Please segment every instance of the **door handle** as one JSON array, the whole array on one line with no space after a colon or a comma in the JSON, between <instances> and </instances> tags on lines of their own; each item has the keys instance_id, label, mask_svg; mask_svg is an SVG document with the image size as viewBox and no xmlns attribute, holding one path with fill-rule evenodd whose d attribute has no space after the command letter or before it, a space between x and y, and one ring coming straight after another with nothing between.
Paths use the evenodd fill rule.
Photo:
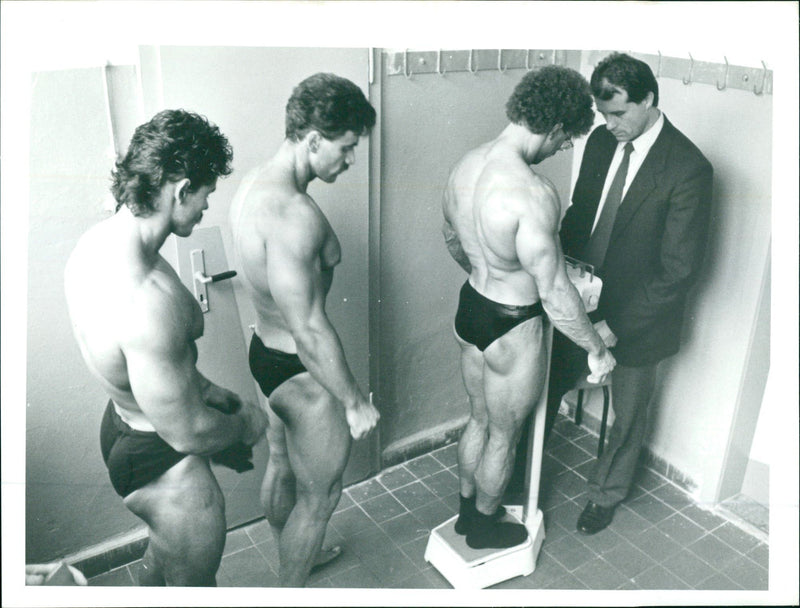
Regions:
<instances>
[{"instance_id":1,"label":"door handle","mask_svg":"<svg viewBox=\"0 0 800 608\"><path fill-rule=\"evenodd\" d=\"M195 280L200 282L204 284L216 282L232 278L237 275L237 271L233 270L230 270L209 276L205 275L202 271L197 271L195 274Z\"/></svg>"},{"instance_id":2,"label":"door handle","mask_svg":"<svg viewBox=\"0 0 800 608\"><path fill-rule=\"evenodd\" d=\"M198 302L203 313L209 312L208 290L207 289L208 284L233 278L238 274L235 270L230 270L208 276L205 273L204 253L202 249L195 249L190 252L190 256L194 291L194 295Z\"/></svg>"}]
</instances>

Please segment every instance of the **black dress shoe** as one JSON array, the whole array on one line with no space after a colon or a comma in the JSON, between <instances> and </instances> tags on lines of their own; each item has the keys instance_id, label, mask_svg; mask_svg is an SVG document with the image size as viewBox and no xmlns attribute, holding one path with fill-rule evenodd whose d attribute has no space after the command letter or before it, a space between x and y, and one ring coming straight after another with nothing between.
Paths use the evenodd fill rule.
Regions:
<instances>
[{"instance_id":1,"label":"black dress shoe","mask_svg":"<svg viewBox=\"0 0 800 608\"><path fill-rule=\"evenodd\" d=\"M584 535L592 535L606 528L612 521L616 506L606 507L601 506L591 501L589 501L580 516L577 523L577 531Z\"/></svg>"}]
</instances>

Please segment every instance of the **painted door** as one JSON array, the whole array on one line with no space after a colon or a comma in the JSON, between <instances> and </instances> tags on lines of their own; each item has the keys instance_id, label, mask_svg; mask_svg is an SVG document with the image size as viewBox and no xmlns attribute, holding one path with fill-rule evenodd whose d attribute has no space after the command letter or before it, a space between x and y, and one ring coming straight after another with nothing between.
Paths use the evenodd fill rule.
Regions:
<instances>
[{"instance_id":1,"label":"painted door","mask_svg":"<svg viewBox=\"0 0 800 608\"><path fill-rule=\"evenodd\" d=\"M175 269L184 285L194 294L204 311L204 334L197 342L198 354L198 370L211 381L235 392L245 399L255 402L258 398L248 365L247 352L233 286L226 273L230 270L225 252L220 228L216 226L206 228L196 227L188 238L170 237L162 248L162 254ZM228 528L253 520L263 515L259 500L259 491L267 460L266 442L262 441L254 447L254 470L242 473L217 465L212 466L225 496ZM195 278L198 272L218 280L203 284Z\"/></svg>"}]
</instances>

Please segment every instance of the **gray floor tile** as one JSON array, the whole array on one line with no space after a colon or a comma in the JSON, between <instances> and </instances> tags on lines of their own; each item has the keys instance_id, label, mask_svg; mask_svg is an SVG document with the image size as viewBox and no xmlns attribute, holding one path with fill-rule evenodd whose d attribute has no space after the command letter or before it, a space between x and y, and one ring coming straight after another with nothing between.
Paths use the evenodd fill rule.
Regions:
<instances>
[{"instance_id":1,"label":"gray floor tile","mask_svg":"<svg viewBox=\"0 0 800 608\"><path fill-rule=\"evenodd\" d=\"M386 493L387 489L376 479L372 479L358 484L347 489L347 492L352 499L357 503L362 503L367 500L374 498Z\"/></svg>"},{"instance_id":2,"label":"gray floor tile","mask_svg":"<svg viewBox=\"0 0 800 608\"><path fill-rule=\"evenodd\" d=\"M422 482L418 481L417 482L404 486L393 491L392 494L396 500L400 502L407 510L412 511L433 501L438 500L436 495ZM372 515L369 509L367 512ZM365 502L364 507L367 510Z\"/></svg>"},{"instance_id":3,"label":"gray floor tile","mask_svg":"<svg viewBox=\"0 0 800 608\"><path fill-rule=\"evenodd\" d=\"M626 505L639 516L655 524L660 522L677 512L651 494L646 494L630 502L626 502Z\"/></svg>"},{"instance_id":4,"label":"gray floor tile","mask_svg":"<svg viewBox=\"0 0 800 608\"><path fill-rule=\"evenodd\" d=\"M651 526L653 524L637 514L626 505L622 504L616 510L611 524L609 528L621 536L629 540L636 537Z\"/></svg>"},{"instance_id":5,"label":"gray floor tile","mask_svg":"<svg viewBox=\"0 0 800 608\"><path fill-rule=\"evenodd\" d=\"M345 546L351 551L360 557L368 557L381 551L387 546L395 546L389 535L377 526L353 535L345 540Z\"/></svg>"},{"instance_id":6,"label":"gray floor tile","mask_svg":"<svg viewBox=\"0 0 800 608\"><path fill-rule=\"evenodd\" d=\"M721 541L712 534L708 534L686 547L704 561L719 571L724 571L727 564L731 562L741 554Z\"/></svg>"},{"instance_id":7,"label":"gray floor tile","mask_svg":"<svg viewBox=\"0 0 800 608\"><path fill-rule=\"evenodd\" d=\"M577 521L583 507L570 500L560 504L555 507L544 512L545 522L546 526L555 523L559 524L566 530L570 532L576 530Z\"/></svg>"},{"instance_id":8,"label":"gray floor tile","mask_svg":"<svg viewBox=\"0 0 800 608\"><path fill-rule=\"evenodd\" d=\"M653 590L674 590L687 589L691 588L687 583L661 565L656 565L635 576L633 579L634 584L640 589Z\"/></svg>"},{"instance_id":9,"label":"gray floor tile","mask_svg":"<svg viewBox=\"0 0 800 608\"><path fill-rule=\"evenodd\" d=\"M574 467L572 470L584 479L588 480L593 471L596 464L596 459L591 459L578 466Z\"/></svg>"},{"instance_id":10,"label":"gray floor tile","mask_svg":"<svg viewBox=\"0 0 800 608\"><path fill-rule=\"evenodd\" d=\"M639 549L627 541L623 541L614 548L603 555L604 559L622 573L626 578L630 579L640 574L647 569L656 565L656 562Z\"/></svg>"},{"instance_id":11,"label":"gray floor tile","mask_svg":"<svg viewBox=\"0 0 800 608\"><path fill-rule=\"evenodd\" d=\"M554 424L553 429L557 434L566 439L574 440L588 434L588 431L582 427L575 425L572 419L563 416L559 416Z\"/></svg>"},{"instance_id":12,"label":"gray floor tile","mask_svg":"<svg viewBox=\"0 0 800 608\"><path fill-rule=\"evenodd\" d=\"M261 554L274 572L279 573L280 563L278 544L276 540L271 538L255 545L257 549Z\"/></svg>"},{"instance_id":13,"label":"gray floor tile","mask_svg":"<svg viewBox=\"0 0 800 608\"><path fill-rule=\"evenodd\" d=\"M452 589L452 587L445 577L437 570L433 567L429 565L425 570L421 571L431 584L431 588L436 589Z\"/></svg>"},{"instance_id":14,"label":"gray floor tile","mask_svg":"<svg viewBox=\"0 0 800 608\"><path fill-rule=\"evenodd\" d=\"M526 576L526 588L539 589L546 588L549 583L566 575L569 571L547 552L541 549L536 561L534 572Z\"/></svg>"},{"instance_id":15,"label":"gray floor tile","mask_svg":"<svg viewBox=\"0 0 800 608\"><path fill-rule=\"evenodd\" d=\"M570 468L574 467L593 459L593 456L571 442L568 442L563 445L549 451L549 453L555 458Z\"/></svg>"},{"instance_id":16,"label":"gray floor tile","mask_svg":"<svg viewBox=\"0 0 800 608\"><path fill-rule=\"evenodd\" d=\"M248 535L246 529L240 528L227 533L223 552L223 556L236 552L253 545L252 539Z\"/></svg>"},{"instance_id":17,"label":"gray floor tile","mask_svg":"<svg viewBox=\"0 0 800 608\"><path fill-rule=\"evenodd\" d=\"M599 437L591 434L587 434L573 440L573 443L581 448L591 456L596 458L599 442Z\"/></svg>"},{"instance_id":18,"label":"gray floor tile","mask_svg":"<svg viewBox=\"0 0 800 608\"><path fill-rule=\"evenodd\" d=\"M392 540L396 545L401 545L429 534L429 529L423 524L411 513L404 513L399 516L381 523L380 526Z\"/></svg>"},{"instance_id":19,"label":"gray floor tile","mask_svg":"<svg viewBox=\"0 0 800 608\"><path fill-rule=\"evenodd\" d=\"M380 588L381 585L372 573L361 565L358 565L330 577L333 588Z\"/></svg>"},{"instance_id":20,"label":"gray floor tile","mask_svg":"<svg viewBox=\"0 0 800 608\"><path fill-rule=\"evenodd\" d=\"M757 564L766 569L769 567L769 545L760 542L748 552L747 556Z\"/></svg>"},{"instance_id":21,"label":"gray floor tile","mask_svg":"<svg viewBox=\"0 0 800 608\"><path fill-rule=\"evenodd\" d=\"M254 545L263 542L274 539L272 531L268 521L265 518L257 522L250 525L245 528L244 529Z\"/></svg>"},{"instance_id":22,"label":"gray floor tile","mask_svg":"<svg viewBox=\"0 0 800 608\"><path fill-rule=\"evenodd\" d=\"M693 503L688 494L677 487L670 483L666 483L650 492L656 497L671 507L676 510L680 510Z\"/></svg>"},{"instance_id":23,"label":"gray floor tile","mask_svg":"<svg viewBox=\"0 0 800 608\"><path fill-rule=\"evenodd\" d=\"M345 538L371 527L376 527L376 525L362 509L358 506L353 506L338 513L334 513L328 525L332 526Z\"/></svg>"},{"instance_id":24,"label":"gray floor tile","mask_svg":"<svg viewBox=\"0 0 800 608\"><path fill-rule=\"evenodd\" d=\"M699 590L738 590L742 588L727 577L718 572L696 586L695 588Z\"/></svg>"},{"instance_id":25,"label":"gray floor tile","mask_svg":"<svg viewBox=\"0 0 800 608\"><path fill-rule=\"evenodd\" d=\"M431 453L432 456L446 467L450 467L457 465L458 457L458 447L457 443L452 443Z\"/></svg>"},{"instance_id":26,"label":"gray floor tile","mask_svg":"<svg viewBox=\"0 0 800 608\"><path fill-rule=\"evenodd\" d=\"M375 577L382 587L390 587L420 571L416 566L400 549L391 544L386 546L380 551L361 558L362 563Z\"/></svg>"},{"instance_id":27,"label":"gray floor tile","mask_svg":"<svg viewBox=\"0 0 800 608\"><path fill-rule=\"evenodd\" d=\"M93 577L87 580L89 586L133 586L134 582L133 578L127 566L122 566L108 572Z\"/></svg>"},{"instance_id":28,"label":"gray floor tile","mask_svg":"<svg viewBox=\"0 0 800 608\"><path fill-rule=\"evenodd\" d=\"M574 590L584 590L589 588L586 585L571 573L568 573L560 578L553 581L544 588L551 589Z\"/></svg>"},{"instance_id":29,"label":"gray floor tile","mask_svg":"<svg viewBox=\"0 0 800 608\"><path fill-rule=\"evenodd\" d=\"M404 589L430 589L435 587L426 573L417 571L406 579L390 585L391 588Z\"/></svg>"},{"instance_id":30,"label":"gray floor tile","mask_svg":"<svg viewBox=\"0 0 800 608\"><path fill-rule=\"evenodd\" d=\"M684 549L663 562L663 566L683 580L690 586L694 588L703 581L717 573L713 568L690 551Z\"/></svg>"},{"instance_id":31,"label":"gray floor tile","mask_svg":"<svg viewBox=\"0 0 800 608\"><path fill-rule=\"evenodd\" d=\"M612 590L617 588L628 580L615 568L611 564L601 557L597 557L582 565L571 573L589 588L596 590Z\"/></svg>"},{"instance_id":32,"label":"gray floor tile","mask_svg":"<svg viewBox=\"0 0 800 608\"><path fill-rule=\"evenodd\" d=\"M574 472L569 469L556 477L553 481L552 488L560 492L570 499L574 499L585 493L587 489L585 480Z\"/></svg>"},{"instance_id":33,"label":"gray floor tile","mask_svg":"<svg viewBox=\"0 0 800 608\"><path fill-rule=\"evenodd\" d=\"M743 588L749 590L764 590L768 589L769 581L768 571L757 564L745 556L740 556L735 558L724 567L723 574L734 581Z\"/></svg>"},{"instance_id":34,"label":"gray floor tile","mask_svg":"<svg viewBox=\"0 0 800 608\"><path fill-rule=\"evenodd\" d=\"M596 557L597 555L576 538L572 536L565 536L550 544L546 549L548 553L570 572L575 570L582 565Z\"/></svg>"},{"instance_id":35,"label":"gray floor tile","mask_svg":"<svg viewBox=\"0 0 800 608\"><path fill-rule=\"evenodd\" d=\"M742 530L733 524L727 522L713 531L714 536L715 536L730 546L742 553L746 553L759 543L758 539Z\"/></svg>"},{"instance_id":36,"label":"gray floor tile","mask_svg":"<svg viewBox=\"0 0 800 608\"><path fill-rule=\"evenodd\" d=\"M448 470L445 470L425 478L422 483L440 498L454 494L459 492L459 482L458 477Z\"/></svg>"},{"instance_id":37,"label":"gray floor tile","mask_svg":"<svg viewBox=\"0 0 800 608\"><path fill-rule=\"evenodd\" d=\"M427 504L414 510L412 513L428 530L432 529L444 522L454 515L458 512L440 500L435 500Z\"/></svg>"},{"instance_id":38,"label":"gray floor tile","mask_svg":"<svg viewBox=\"0 0 800 608\"><path fill-rule=\"evenodd\" d=\"M401 545L400 548L403 552L411 561L415 565L418 570L423 571L430 567L430 564L424 559L424 555L428 540L428 535L425 536Z\"/></svg>"},{"instance_id":39,"label":"gray floor tile","mask_svg":"<svg viewBox=\"0 0 800 608\"><path fill-rule=\"evenodd\" d=\"M709 531L713 530L726 522L723 519L707 510L701 508L694 504L690 504L682 509L681 513L705 529Z\"/></svg>"},{"instance_id":40,"label":"gray floor tile","mask_svg":"<svg viewBox=\"0 0 800 608\"><path fill-rule=\"evenodd\" d=\"M429 455L423 455L405 463L405 467L418 478L421 479L438 472L446 468L443 464L431 456Z\"/></svg>"},{"instance_id":41,"label":"gray floor tile","mask_svg":"<svg viewBox=\"0 0 800 608\"><path fill-rule=\"evenodd\" d=\"M223 580L219 582L220 586L241 587L279 587L278 575L271 569L266 560L256 547L250 547L236 553L223 557L219 571L224 575Z\"/></svg>"},{"instance_id":42,"label":"gray floor tile","mask_svg":"<svg viewBox=\"0 0 800 608\"><path fill-rule=\"evenodd\" d=\"M602 555L612 550L620 544L627 541L608 527L598 533L589 536L579 535L577 537L580 541L592 550L595 554Z\"/></svg>"},{"instance_id":43,"label":"gray floor tile","mask_svg":"<svg viewBox=\"0 0 800 608\"><path fill-rule=\"evenodd\" d=\"M661 562L681 551L682 546L671 540L665 534L655 527L651 527L635 537L630 539L630 542L650 557L657 562Z\"/></svg>"},{"instance_id":44,"label":"gray floor tile","mask_svg":"<svg viewBox=\"0 0 800 608\"><path fill-rule=\"evenodd\" d=\"M379 523L397 516L408 511L391 493L386 493L377 497L359 503L360 506L374 522Z\"/></svg>"},{"instance_id":45,"label":"gray floor tile","mask_svg":"<svg viewBox=\"0 0 800 608\"><path fill-rule=\"evenodd\" d=\"M684 546L689 544L697 540L706 533L705 529L693 522L680 513L676 513L658 524L658 529L665 533L672 540Z\"/></svg>"},{"instance_id":46,"label":"gray floor tile","mask_svg":"<svg viewBox=\"0 0 800 608\"><path fill-rule=\"evenodd\" d=\"M398 466L380 474L378 478L383 486L390 490L395 489L416 481L416 476L403 466Z\"/></svg>"},{"instance_id":47,"label":"gray floor tile","mask_svg":"<svg viewBox=\"0 0 800 608\"><path fill-rule=\"evenodd\" d=\"M345 490L341 495L334 512L341 511L354 505L355 501L350 497L349 492Z\"/></svg>"}]
</instances>

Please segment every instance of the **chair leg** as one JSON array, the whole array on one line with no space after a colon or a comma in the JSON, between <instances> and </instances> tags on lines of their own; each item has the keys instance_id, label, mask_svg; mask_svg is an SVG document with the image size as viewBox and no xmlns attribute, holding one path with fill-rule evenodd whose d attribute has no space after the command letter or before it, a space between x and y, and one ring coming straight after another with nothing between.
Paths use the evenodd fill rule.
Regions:
<instances>
[{"instance_id":1,"label":"chair leg","mask_svg":"<svg viewBox=\"0 0 800 608\"><path fill-rule=\"evenodd\" d=\"M582 419L583 394L584 390L578 390L577 397L577 401L575 413L575 424L579 426L581 425Z\"/></svg>"},{"instance_id":2,"label":"chair leg","mask_svg":"<svg viewBox=\"0 0 800 608\"><path fill-rule=\"evenodd\" d=\"M607 386L603 386L603 408L598 449L598 458L602 455L604 447L609 405L609 390Z\"/></svg>"}]
</instances>

